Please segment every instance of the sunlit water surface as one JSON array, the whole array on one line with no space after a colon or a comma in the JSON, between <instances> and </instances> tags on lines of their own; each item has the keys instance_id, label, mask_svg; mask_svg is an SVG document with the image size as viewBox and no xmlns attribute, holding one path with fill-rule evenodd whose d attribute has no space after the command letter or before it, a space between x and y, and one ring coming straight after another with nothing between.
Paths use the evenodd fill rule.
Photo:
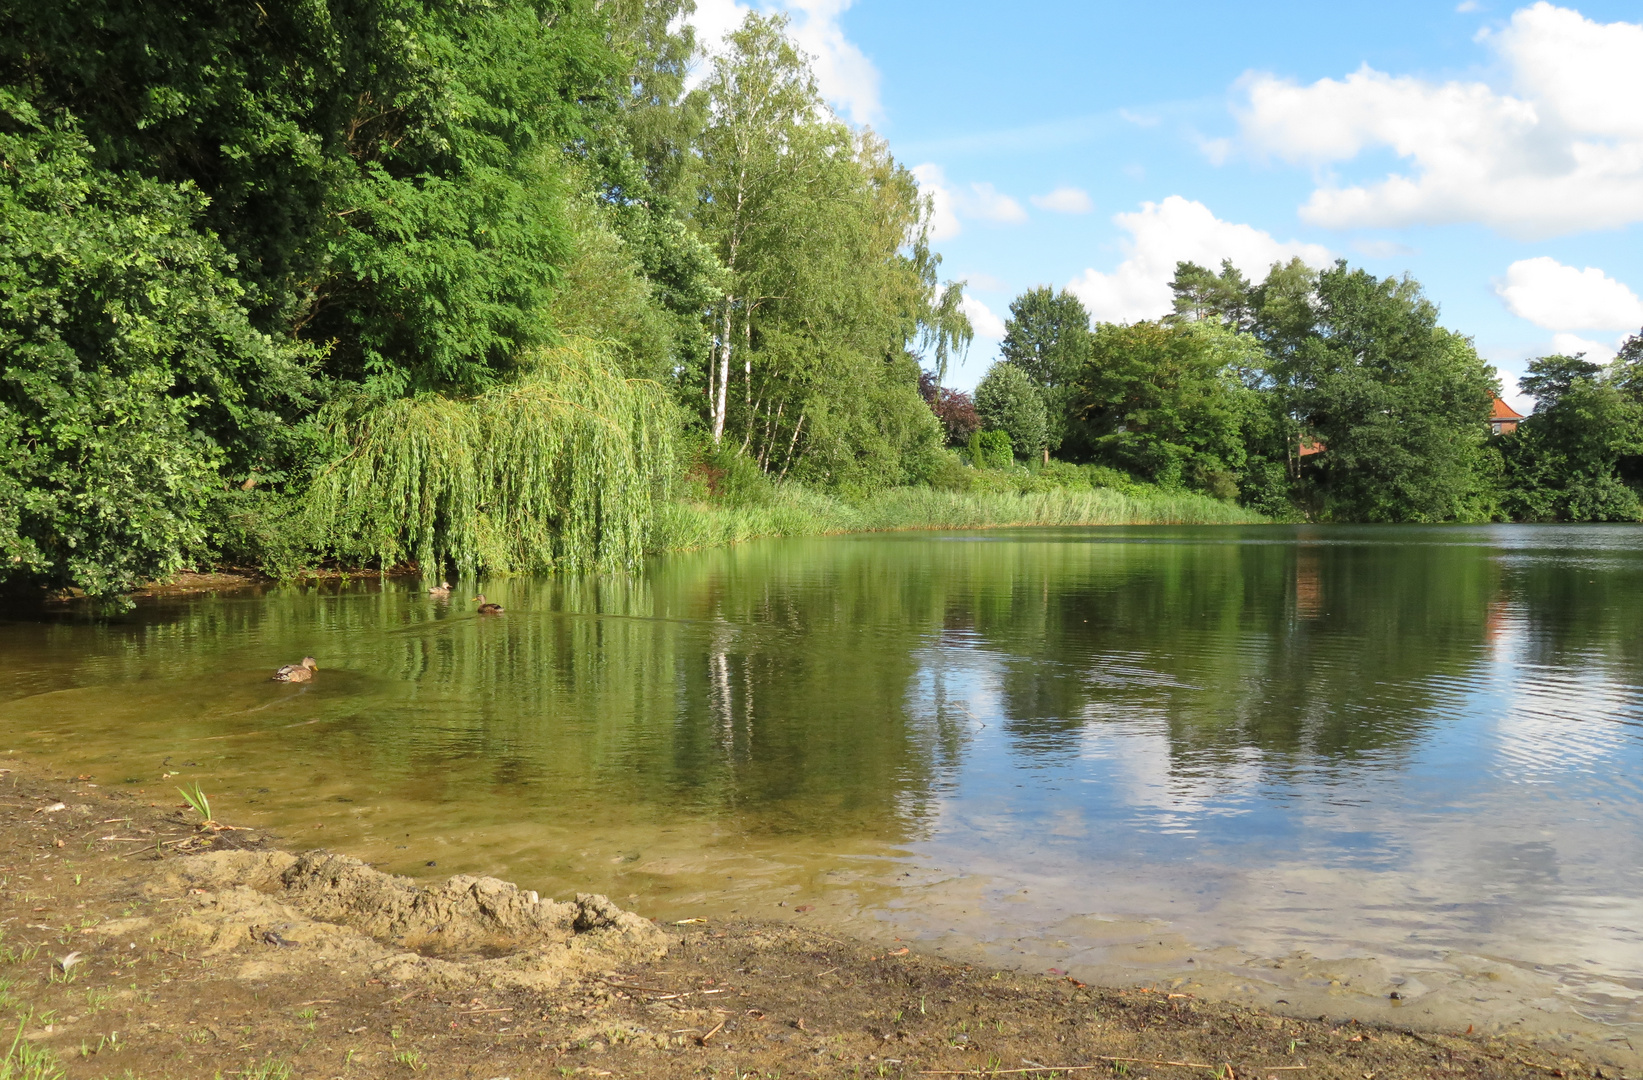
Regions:
<instances>
[{"instance_id":1,"label":"sunlit water surface","mask_svg":"<svg viewBox=\"0 0 1643 1080\"><path fill-rule=\"evenodd\" d=\"M293 846L328 846L417 877L484 871L548 892L603 891L656 918L798 918L873 938L912 940L954 956L1107 980L1143 981L1311 1012L1558 1033L1588 1045L1643 1046L1643 531L1634 527L1043 529L778 541L664 559L636 578L485 581L506 615L482 619L465 598L436 603L407 581L368 581L146 602L124 621L0 622L0 745L158 801L175 802L178 783L202 783L221 818L275 829ZM312 686L272 684L270 669L311 653L321 666Z\"/></svg>"}]
</instances>

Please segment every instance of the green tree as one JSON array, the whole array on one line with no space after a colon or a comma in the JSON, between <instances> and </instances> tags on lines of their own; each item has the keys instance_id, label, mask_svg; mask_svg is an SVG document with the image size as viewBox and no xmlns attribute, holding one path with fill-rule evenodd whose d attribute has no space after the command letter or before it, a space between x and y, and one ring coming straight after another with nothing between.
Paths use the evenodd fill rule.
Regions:
<instances>
[{"instance_id":1,"label":"green tree","mask_svg":"<svg viewBox=\"0 0 1643 1080\"><path fill-rule=\"evenodd\" d=\"M1000 350L1004 359L1018 368L1040 387L1047 389L1062 386L1073 379L1088 361L1092 348L1090 315L1080 300L1067 289L1055 294L1047 285L1028 290L1012 301Z\"/></svg>"},{"instance_id":2,"label":"green tree","mask_svg":"<svg viewBox=\"0 0 1643 1080\"><path fill-rule=\"evenodd\" d=\"M242 493L223 491L225 476L250 487L302 453L313 427L289 423L308 405L309 380L301 350L255 331L245 310L234 259L198 224L206 203L193 187L110 173L94 168L93 149L71 122L48 123L12 93L0 93L0 365L0 581L51 587L75 586L106 597L174 572L206 552L207 522L222 503Z\"/></svg>"},{"instance_id":3,"label":"green tree","mask_svg":"<svg viewBox=\"0 0 1643 1080\"><path fill-rule=\"evenodd\" d=\"M915 258L921 265L921 276L929 293L937 298L920 320L920 345L930 351L936 390L942 389L950 360L956 356L962 359L974 339L974 329L968 316L963 310L963 282L946 282L938 290L936 275L941 256L923 250L922 245Z\"/></svg>"},{"instance_id":4,"label":"green tree","mask_svg":"<svg viewBox=\"0 0 1643 1080\"><path fill-rule=\"evenodd\" d=\"M797 179L817 141L807 122L825 108L807 64L785 34L785 18L749 15L743 25L726 39L726 52L717 58L707 86L713 114L702 138L703 189L696 213L702 230L711 240L728 275L713 318L714 352L706 389L713 442L722 441L729 415L733 352L742 351L744 402L751 408L753 319L765 297L758 285L776 275L770 272L784 242L796 238L786 231Z\"/></svg>"},{"instance_id":5,"label":"green tree","mask_svg":"<svg viewBox=\"0 0 1643 1080\"><path fill-rule=\"evenodd\" d=\"M974 396L976 410L986 429L1002 431L1008 434L1011 445L1016 454L1027 457L1038 456L1046 446L1047 432L1047 418L1042 394L1029 376L1012 363L1001 361L994 364L978 384Z\"/></svg>"},{"instance_id":6,"label":"green tree","mask_svg":"<svg viewBox=\"0 0 1643 1080\"><path fill-rule=\"evenodd\" d=\"M0 78L48 116L60 111L79 118L100 167L171 183L192 183L208 200L200 219L235 258L257 328L328 345L326 367L338 378L369 382L377 394L482 386L506 370L516 351L547 337L542 313L570 244L558 198L561 148L585 134L589 100L602 95L621 63L602 15L589 0L500 0L483 8L412 0L335 0L267 6L169 0L133 5L114 0L67 0L51 4L12 4L0 9Z\"/></svg>"},{"instance_id":7,"label":"green tree","mask_svg":"<svg viewBox=\"0 0 1643 1080\"><path fill-rule=\"evenodd\" d=\"M1248 332L1254 328L1257 308L1256 290L1250 281L1227 259L1223 259L1219 275L1190 261L1178 261L1171 287L1174 295L1172 320L1193 322L1212 321L1238 332Z\"/></svg>"},{"instance_id":8,"label":"green tree","mask_svg":"<svg viewBox=\"0 0 1643 1080\"><path fill-rule=\"evenodd\" d=\"M1093 459L1167 486L1190 486L1225 498L1236 494L1235 478L1245 459L1240 434L1243 404L1230 360L1244 353L1229 354L1224 331L1213 335L1196 327L1145 321L1130 325L1100 324L1094 333L1092 356L1079 376L1073 401L1080 440Z\"/></svg>"},{"instance_id":9,"label":"green tree","mask_svg":"<svg viewBox=\"0 0 1643 1080\"><path fill-rule=\"evenodd\" d=\"M1069 403L1067 388L1088 361L1093 347L1089 313L1077 297L1067 290L1056 293L1044 285L1027 291L1012 301L1000 350L1002 357L1025 373L1035 383L1044 399L1047 419L1047 449L1060 447L1067 430Z\"/></svg>"},{"instance_id":10,"label":"green tree","mask_svg":"<svg viewBox=\"0 0 1643 1080\"><path fill-rule=\"evenodd\" d=\"M1620 475L1643 454L1643 409L1635 377L1637 357L1624 350L1608 370L1580 355L1544 357L1531 361L1520 385L1536 399L1535 411L1500 441L1506 465L1505 509L1514 519L1536 521L1635 521L1643 517L1637 490Z\"/></svg>"},{"instance_id":11,"label":"green tree","mask_svg":"<svg viewBox=\"0 0 1643 1080\"><path fill-rule=\"evenodd\" d=\"M1327 448L1317 456L1318 472L1306 482L1314 510L1326 518L1365 521L1443 521L1488 518L1496 499L1485 452L1491 403L1499 388L1492 369L1477 355L1469 340L1437 325L1438 310L1410 277L1380 279L1341 263L1317 276L1316 325L1298 342L1289 361L1296 400L1307 431Z\"/></svg>"},{"instance_id":12,"label":"green tree","mask_svg":"<svg viewBox=\"0 0 1643 1080\"><path fill-rule=\"evenodd\" d=\"M700 138L707 121L707 90L685 88L690 63L697 54L693 28L683 17L694 9L690 0L614 0L604 6L613 45L624 60L623 70L609 80L606 95L591 102L588 136L572 146L591 180L584 200L598 209L596 230L577 229L576 247L556 294L554 324L561 330L582 328L623 345L628 374L701 386L712 340L702 316L723 292L722 269L712 247L685 223L700 181ZM588 307L603 308L614 337L585 314Z\"/></svg>"},{"instance_id":13,"label":"green tree","mask_svg":"<svg viewBox=\"0 0 1643 1080\"><path fill-rule=\"evenodd\" d=\"M910 174L871 131L854 131L834 118L821 100L807 63L785 35L785 20L753 14L731 35L708 83L712 119L703 135L702 190L694 221L725 267L725 290L713 307L714 361L707 376L706 426L716 440L738 447L774 475L863 490L926 476L943 454L941 428L918 392L919 366L912 346L935 326L950 346L963 338L958 292L937 288L936 261L924 240L929 209Z\"/></svg>"},{"instance_id":14,"label":"green tree","mask_svg":"<svg viewBox=\"0 0 1643 1080\"><path fill-rule=\"evenodd\" d=\"M1014 453L1009 434L1005 430L974 431L968 440L966 448L971 464L977 468L1007 469L1014 465Z\"/></svg>"}]
</instances>

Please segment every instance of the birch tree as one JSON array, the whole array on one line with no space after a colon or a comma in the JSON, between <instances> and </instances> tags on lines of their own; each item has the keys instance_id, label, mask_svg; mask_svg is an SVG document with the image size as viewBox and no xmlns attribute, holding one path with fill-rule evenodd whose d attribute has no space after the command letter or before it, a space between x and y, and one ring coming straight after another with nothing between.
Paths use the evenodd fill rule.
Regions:
<instances>
[{"instance_id":1,"label":"birch tree","mask_svg":"<svg viewBox=\"0 0 1643 1080\"><path fill-rule=\"evenodd\" d=\"M825 110L806 61L785 35L786 17L754 14L726 40L726 51L716 57L708 86L711 116L702 138L703 188L699 219L727 272L725 289L714 312L714 348L706 385L713 441L720 444L726 427L733 353L751 351L752 314L762 298L749 294L756 268L749 249L756 235L769 232L781 209L781 190L792 174L792 151L804 124ZM744 358L744 381L751 383L751 356Z\"/></svg>"}]
</instances>

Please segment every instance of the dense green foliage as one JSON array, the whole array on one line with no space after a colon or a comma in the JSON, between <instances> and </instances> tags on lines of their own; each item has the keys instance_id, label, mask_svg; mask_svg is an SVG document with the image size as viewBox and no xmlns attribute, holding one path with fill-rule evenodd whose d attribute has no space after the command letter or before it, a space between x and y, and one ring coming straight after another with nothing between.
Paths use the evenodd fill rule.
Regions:
<instances>
[{"instance_id":1,"label":"dense green foliage","mask_svg":"<svg viewBox=\"0 0 1643 1080\"><path fill-rule=\"evenodd\" d=\"M922 241L925 207L914 180L870 131L855 131L830 116L804 59L785 35L782 19L753 16L728 41L707 84L711 110L699 165L702 196L694 213L704 236L711 237L726 273L711 315L716 341L709 365L698 377L705 392L705 425L715 445L729 440L768 473L864 492L925 478L935 466L943 434L918 391L919 366L909 346L922 338L938 347L938 362L970 333L952 288L937 289L936 260Z\"/></svg>"},{"instance_id":2,"label":"dense green foliage","mask_svg":"<svg viewBox=\"0 0 1643 1080\"><path fill-rule=\"evenodd\" d=\"M307 403L307 354L292 340L278 341L255 330L247 316L233 258L197 224L205 203L195 188L99 170L92 165L93 150L72 121L48 121L27 103L0 90L0 437L0 557L9 577L73 583L106 595L181 568L205 544L207 519L222 496L223 477L244 477L265 458L295 458L303 453L304 435L284 421Z\"/></svg>"},{"instance_id":3,"label":"dense green foliage","mask_svg":"<svg viewBox=\"0 0 1643 1080\"><path fill-rule=\"evenodd\" d=\"M78 117L102 170L198 188L208 199L202 223L234 256L258 328L328 344L327 369L336 376L379 383L387 394L415 386L481 386L547 330L539 316L567 243L564 214L556 208L559 147L586 128L585 100L622 64L592 6L571 0L505 0L485 6L399 0L344 0L264 7L172 0L133 6L113 0L68 0L50 5L9 5L0 27L0 78L46 114Z\"/></svg>"},{"instance_id":4,"label":"dense green foliage","mask_svg":"<svg viewBox=\"0 0 1643 1080\"><path fill-rule=\"evenodd\" d=\"M1053 450L1061 446L1068 433L1066 421L1070 414L1072 387L1090 359L1093 348L1089 313L1080 300L1067 289L1055 294L1046 286L1028 290L1012 302L1000 351L1003 360L1025 373L1043 397L1046 419L1045 448Z\"/></svg>"},{"instance_id":5,"label":"dense green foliage","mask_svg":"<svg viewBox=\"0 0 1643 1080\"><path fill-rule=\"evenodd\" d=\"M1090 357L1076 377L1072 424L1092 457L1169 487L1188 486L1226 498L1237 493L1233 478L1245 459L1239 420L1243 399L1213 335L1196 328L1144 322L1129 326L1101 325L1095 333Z\"/></svg>"},{"instance_id":6,"label":"dense green foliage","mask_svg":"<svg viewBox=\"0 0 1643 1080\"><path fill-rule=\"evenodd\" d=\"M1505 506L1516 519L1535 521L1635 521L1643 518L1637 485L1643 481L1643 384L1639 381L1640 339L1633 337L1613 364L1606 368L1581 357L1551 356L1532 361L1521 386L1536 399L1536 408L1514 434L1502 440L1507 478Z\"/></svg>"},{"instance_id":7,"label":"dense green foliage","mask_svg":"<svg viewBox=\"0 0 1643 1080\"><path fill-rule=\"evenodd\" d=\"M1498 384L1468 340L1438 326L1436 309L1411 279L1379 279L1341 263L1319 273L1296 261L1278 265L1256 286L1226 262L1219 273L1182 262L1174 279L1175 313L1164 319L1127 325L1101 324L1084 333L1076 324L1084 311L1074 298L1041 288L1024 293L1013 305L1005 352L1019 358L996 366L977 389L977 410L987 427L1009 432L1019 451L1023 444L1002 403L1019 401L1024 383L1046 404L1046 442L1065 459L1099 464L1157 485L1235 499L1268 515L1347 521L1435 521L1488 519L1500 500L1498 456L1489 446L1488 416ZM1025 365L1033 379L1011 377Z\"/></svg>"},{"instance_id":8,"label":"dense green foliage","mask_svg":"<svg viewBox=\"0 0 1643 1080\"><path fill-rule=\"evenodd\" d=\"M632 566L643 552L657 497L664 493L676 465L677 423L663 388L652 382L626 379L594 349L566 347L531 355L521 377L468 400L432 395L399 399L337 419L334 435L350 452L318 471L305 504L308 528L348 561L389 566L411 561L427 567L451 565L461 574Z\"/></svg>"},{"instance_id":9,"label":"dense green foliage","mask_svg":"<svg viewBox=\"0 0 1643 1080\"><path fill-rule=\"evenodd\" d=\"M206 559L228 558L288 569L319 558L378 565L413 559L431 573L634 563L687 442L732 445L767 475L866 495L955 467L918 387L920 349L942 366L971 339L958 285L942 284L923 234L929 207L878 138L834 119L779 18L749 17L697 91L684 86L695 50L683 0L500 0L482 6L433 0L318 0L293 6L73 0L0 9L0 268L8 287L0 322L5 364L0 390L0 577L12 585L71 586L106 596Z\"/></svg>"},{"instance_id":10,"label":"dense green foliage","mask_svg":"<svg viewBox=\"0 0 1643 1080\"><path fill-rule=\"evenodd\" d=\"M975 394L975 411L986 427L1008 435L1010 445L1015 453L1034 458L1046 448L1048 431L1047 412L1043 397L1027 373L1012 363L1000 362L992 367L978 385Z\"/></svg>"}]
</instances>

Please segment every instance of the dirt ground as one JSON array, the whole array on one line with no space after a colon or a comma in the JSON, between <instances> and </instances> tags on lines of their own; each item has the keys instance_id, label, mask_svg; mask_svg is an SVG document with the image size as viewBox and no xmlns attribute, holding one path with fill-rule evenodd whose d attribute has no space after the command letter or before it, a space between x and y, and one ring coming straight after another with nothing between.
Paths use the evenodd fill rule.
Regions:
<instances>
[{"instance_id":1,"label":"dirt ground","mask_svg":"<svg viewBox=\"0 0 1643 1080\"><path fill-rule=\"evenodd\" d=\"M786 924L728 922L660 926L593 896L558 903L489 878L458 877L434 888L387 876L344 856L281 852L277 838L244 831L202 831L192 810L98 787L93 777L68 778L12 756L0 778L0 1003L19 1036L0 1076L115 1078L205 1077L324 1078L728 1077L1096 1076L1378 1080L1395 1077L1622 1077L1616 1067L1562 1057L1530 1044L1463 1034L1440 1035L1279 1016L1177 994L1081 985L1069 979L958 966L899 947L866 946Z\"/></svg>"}]
</instances>

